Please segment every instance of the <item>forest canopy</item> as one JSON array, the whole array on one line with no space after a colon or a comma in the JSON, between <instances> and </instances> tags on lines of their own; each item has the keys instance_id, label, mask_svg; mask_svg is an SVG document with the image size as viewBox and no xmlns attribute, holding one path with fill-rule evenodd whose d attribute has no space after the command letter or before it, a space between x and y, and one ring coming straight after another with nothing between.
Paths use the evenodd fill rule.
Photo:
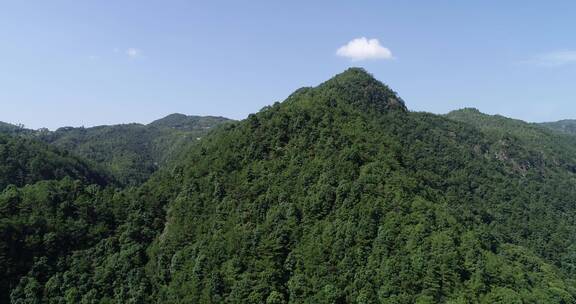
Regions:
<instances>
[{"instance_id":1,"label":"forest canopy","mask_svg":"<svg viewBox=\"0 0 576 304\"><path fill-rule=\"evenodd\" d=\"M0 155L6 163L26 173L24 179L10 175L13 169L0 170L4 182L0 196L0 259L5 275L0 283L1 302L24 303L576 303L576 137L535 124L465 109L442 115L409 111L401 96L360 68L352 68L313 88L300 88L284 101L265 108L241 121L214 125L214 121L194 125L205 131L200 135L179 114L147 126L129 125L106 128L61 130L41 136L11 134L0 137ZM128 136L144 142L147 134L155 134L145 143L173 149L165 159L151 148L144 159L127 156L135 165L123 165L121 155L129 155L123 144L140 145L126 140ZM38 158L54 166L47 175L34 168ZM113 173L111 179L99 176L101 167ZM148 170L148 161L159 161L158 169Z\"/></svg>"}]
</instances>

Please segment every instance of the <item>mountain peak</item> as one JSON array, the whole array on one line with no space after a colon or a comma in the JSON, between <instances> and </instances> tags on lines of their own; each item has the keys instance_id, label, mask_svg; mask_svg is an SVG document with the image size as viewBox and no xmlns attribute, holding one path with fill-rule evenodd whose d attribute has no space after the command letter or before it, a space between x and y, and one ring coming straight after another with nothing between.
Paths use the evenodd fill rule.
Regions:
<instances>
[{"instance_id":1,"label":"mountain peak","mask_svg":"<svg viewBox=\"0 0 576 304\"><path fill-rule=\"evenodd\" d=\"M379 111L390 110L396 110L407 111L404 101L392 90L386 85L376 79L363 68L353 67L335 76L318 86L317 90L321 91L329 95L329 97L343 99L348 102L366 108L372 108Z\"/></svg>"},{"instance_id":2,"label":"mountain peak","mask_svg":"<svg viewBox=\"0 0 576 304\"><path fill-rule=\"evenodd\" d=\"M339 73L320 85L320 87L330 85L336 85L334 84L343 85L351 85L362 86L375 85L384 86L387 90L389 88L374 78L374 76L362 68L357 67L347 68L344 72Z\"/></svg>"},{"instance_id":3,"label":"mountain peak","mask_svg":"<svg viewBox=\"0 0 576 304\"><path fill-rule=\"evenodd\" d=\"M179 113L174 113L162 118L154 121L149 124L150 126L161 127L165 127L175 129L186 130L207 129L215 125L230 120L224 117L208 116L203 116L187 115Z\"/></svg>"},{"instance_id":4,"label":"mountain peak","mask_svg":"<svg viewBox=\"0 0 576 304\"><path fill-rule=\"evenodd\" d=\"M467 107L463 108L451 111L449 113L445 114L446 117L451 118L455 118L471 116L487 116L486 114L482 113L479 109L472 107Z\"/></svg>"},{"instance_id":5,"label":"mountain peak","mask_svg":"<svg viewBox=\"0 0 576 304\"><path fill-rule=\"evenodd\" d=\"M363 68L359 67L351 67L331 78L331 80L335 79L358 78L358 79L362 78L368 80L375 80L375 79L372 74L371 74Z\"/></svg>"}]
</instances>

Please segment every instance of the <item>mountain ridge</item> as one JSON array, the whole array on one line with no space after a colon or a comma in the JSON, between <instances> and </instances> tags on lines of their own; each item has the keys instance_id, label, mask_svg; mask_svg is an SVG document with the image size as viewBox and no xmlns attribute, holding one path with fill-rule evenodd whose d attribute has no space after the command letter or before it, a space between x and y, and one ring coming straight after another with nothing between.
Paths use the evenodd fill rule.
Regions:
<instances>
[{"instance_id":1,"label":"mountain ridge","mask_svg":"<svg viewBox=\"0 0 576 304\"><path fill-rule=\"evenodd\" d=\"M4 129L0 124L0 132L41 141L69 151L88 160L102 165L123 184L139 184L143 182L161 166L169 161L183 145L193 144L217 126L232 121L223 117L205 116L190 116L182 114L173 114L147 124L130 123L126 124L95 126L87 128L83 127L61 127L54 131L49 131L45 129L34 130L26 129L22 126L7 125Z\"/></svg>"},{"instance_id":2,"label":"mountain ridge","mask_svg":"<svg viewBox=\"0 0 576 304\"><path fill-rule=\"evenodd\" d=\"M563 119L565 120L561 120L553 122L548 122L540 123L538 124L549 129L567 134L574 135L576 135L576 120L574 119Z\"/></svg>"},{"instance_id":3,"label":"mountain ridge","mask_svg":"<svg viewBox=\"0 0 576 304\"><path fill-rule=\"evenodd\" d=\"M498 137L476 126L430 114L388 110L385 103L374 108L370 94L363 94L363 85L351 94L334 97L335 88L330 84L297 91L284 102L270 106L241 122L220 130L184 154L173 178L180 187L168 210L166 228L152 246L149 268L154 270L159 287L157 297L163 300L178 299L194 302L243 301L257 303L277 301L343 303L358 301L387 303L492 302L504 299L515 301L555 302L555 298L573 302L574 286L552 266L570 252L565 241L559 255L544 258L543 239L536 234L525 237L515 232L522 218L532 219L526 226L541 225L556 235L555 224L567 225L569 216L553 210L567 208L561 197L576 197L568 185L572 183L573 173L565 168L530 165L538 162L538 151L524 144L524 139L512 139L501 145ZM550 277L561 286L557 293L544 284L509 280L505 277L528 273L540 283ZM537 214L522 206L530 203L556 219L551 222L538 222ZM189 277L186 270L199 267L198 257L202 257L201 276ZM558 185L544 184L536 177L543 174L559 181ZM547 200L533 190L525 195L524 183L528 189L546 188ZM525 260L530 260L545 270L531 271ZM211 278L216 278L221 287L210 293ZM514 216L504 216L511 208ZM420 231L415 240L412 230Z\"/></svg>"}]
</instances>

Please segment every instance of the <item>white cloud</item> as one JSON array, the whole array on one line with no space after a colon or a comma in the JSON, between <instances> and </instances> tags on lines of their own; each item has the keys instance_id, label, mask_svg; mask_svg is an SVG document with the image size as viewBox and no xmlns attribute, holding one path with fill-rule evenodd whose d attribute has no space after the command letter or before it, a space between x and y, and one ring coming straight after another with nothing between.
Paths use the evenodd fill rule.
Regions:
<instances>
[{"instance_id":1,"label":"white cloud","mask_svg":"<svg viewBox=\"0 0 576 304\"><path fill-rule=\"evenodd\" d=\"M356 61L371 59L384 59L388 60L393 58L391 51L387 48L382 46L378 40L379 39L368 39L365 37L361 37L352 40L345 45L339 48L336 53L339 56L346 57Z\"/></svg>"},{"instance_id":2,"label":"white cloud","mask_svg":"<svg viewBox=\"0 0 576 304\"><path fill-rule=\"evenodd\" d=\"M567 65L572 64L576 64L576 51L564 50L566 51L559 51L551 52L539 55L533 60L531 62L541 66L551 67L555 67Z\"/></svg>"},{"instance_id":3,"label":"white cloud","mask_svg":"<svg viewBox=\"0 0 576 304\"><path fill-rule=\"evenodd\" d=\"M135 48L128 48L125 52L125 54L129 57L133 59L141 58L143 57L143 53L142 50Z\"/></svg>"}]
</instances>

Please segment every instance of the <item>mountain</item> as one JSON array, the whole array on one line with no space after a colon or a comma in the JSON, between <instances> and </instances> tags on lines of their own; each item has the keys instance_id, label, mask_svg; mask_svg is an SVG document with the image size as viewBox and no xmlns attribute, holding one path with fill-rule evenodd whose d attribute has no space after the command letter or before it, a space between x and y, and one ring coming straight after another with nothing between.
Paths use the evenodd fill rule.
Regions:
<instances>
[{"instance_id":1,"label":"mountain","mask_svg":"<svg viewBox=\"0 0 576 304\"><path fill-rule=\"evenodd\" d=\"M16 125L3 122L0 122L0 134L14 135L29 134L34 132L33 130L27 129L22 125Z\"/></svg>"},{"instance_id":2,"label":"mountain","mask_svg":"<svg viewBox=\"0 0 576 304\"><path fill-rule=\"evenodd\" d=\"M207 116L192 116L176 113L169 115L165 117L152 122L147 126L156 127L165 127L179 130L184 131L196 131L210 129L222 123L231 121L228 119L223 117Z\"/></svg>"},{"instance_id":3,"label":"mountain","mask_svg":"<svg viewBox=\"0 0 576 304\"><path fill-rule=\"evenodd\" d=\"M535 124L508 118L498 115L490 115L484 114L477 110L468 108L451 112L445 116L450 119L466 123L481 130L491 141L494 148L492 153L497 154L499 158L503 158L510 162L515 162L514 167L530 168L542 171L558 169L576 173L576 138L565 133L560 134L541 124ZM509 155L513 152L517 155Z\"/></svg>"},{"instance_id":4,"label":"mountain","mask_svg":"<svg viewBox=\"0 0 576 304\"><path fill-rule=\"evenodd\" d=\"M105 208L98 207L112 202L99 194L102 187L118 185L116 181L101 168L68 152L31 138L23 138L20 131L13 136L0 133L0 274L0 303L8 302L11 288L18 284L19 278L27 274L36 262L41 262L47 266L56 264L58 260L70 254L72 250L83 248L114 231L103 215L111 212L117 208L109 205ZM93 201L87 197L99 197Z\"/></svg>"},{"instance_id":5,"label":"mountain","mask_svg":"<svg viewBox=\"0 0 576 304\"><path fill-rule=\"evenodd\" d=\"M118 224L126 221L131 204L141 204L141 202L131 202L127 193L120 194L116 186L135 184L143 181L181 147L196 142L198 137L205 135L213 127L227 120L223 118L207 117L192 117L178 115L179 121L169 119L156 121L148 126L136 124L85 128L62 128L52 132L45 130L33 130L5 123L0 123L0 234L3 238L0 242L0 273L4 274L0 281L0 303L7 302L12 288L18 284L19 278L30 272L40 271L45 272L57 266L60 259L67 257L75 250L90 248L100 241L109 237L118 229Z\"/></svg>"},{"instance_id":6,"label":"mountain","mask_svg":"<svg viewBox=\"0 0 576 304\"><path fill-rule=\"evenodd\" d=\"M555 122L540 123L541 126L554 130L569 134L576 135L576 120L563 120Z\"/></svg>"},{"instance_id":7,"label":"mountain","mask_svg":"<svg viewBox=\"0 0 576 304\"><path fill-rule=\"evenodd\" d=\"M112 178L105 173L103 169L99 169L81 158L71 155L68 151L57 148L36 140L13 136L5 135L0 133L0 191L10 184L15 185L20 187L25 185L30 184L43 180L57 180L67 177L89 183L103 185L111 182Z\"/></svg>"},{"instance_id":8,"label":"mountain","mask_svg":"<svg viewBox=\"0 0 576 304\"><path fill-rule=\"evenodd\" d=\"M64 303L576 303L576 171L574 138L533 125L468 109L444 116L409 111L400 96L362 69L352 68L313 88L300 88L284 101L268 107L242 121L227 124L215 129L194 145L182 146L169 165L155 172L143 185L105 196L85 195L83 201L114 202L97 210L117 210L101 217L113 219L93 241L71 252L36 260L30 271L9 288L13 303ZM0 196L0 207L12 198L27 195Z\"/></svg>"},{"instance_id":9,"label":"mountain","mask_svg":"<svg viewBox=\"0 0 576 304\"><path fill-rule=\"evenodd\" d=\"M89 128L76 128L68 127L59 129L53 132L44 132L37 137L43 141L71 152L104 166L119 180L125 184L139 184L143 182L163 164L173 157L183 146L195 142L200 138L204 136L213 128L230 120L220 117L187 116L182 114L173 114L147 125L137 124L129 124L106 126L101 126Z\"/></svg>"},{"instance_id":10,"label":"mountain","mask_svg":"<svg viewBox=\"0 0 576 304\"><path fill-rule=\"evenodd\" d=\"M12 131L16 130L20 128L18 126L3 122L0 122L0 131L3 133L14 132Z\"/></svg>"},{"instance_id":11,"label":"mountain","mask_svg":"<svg viewBox=\"0 0 576 304\"><path fill-rule=\"evenodd\" d=\"M13 135L44 142L85 159L104 168L120 182L125 185L137 185L147 180L154 171L174 157L186 145L193 144L216 127L231 120L222 117L204 116L189 116L182 114L172 114L146 125L134 123L130 124L110 125L87 128L81 127L65 127L52 131L45 129L35 130L27 129L20 125L16 125L0 122L0 134Z\"/></svg>"},{"instance_id":12,"label":"mountain","mask_svg":"<svg viewBox=\"0 0 576 304\"><path fill-rule=\"evenodd\" d=\"M208 138L186 154L175 177L182 186L178 195L169 205L166 228L152 246L149 267L155 271L159 299L168 302L265 302L365 303L515 302L574 302L574 223L576 191L574 173L570 167L576 154L545 156L541 165L535 158L541 151L511 136L504 142L475 126L428 114L407 112L399 96L361 70L353 68L315 88L300 90L286 100ZM562 139L549 133L550 141Z\"/></svg>"}]
</instances>

